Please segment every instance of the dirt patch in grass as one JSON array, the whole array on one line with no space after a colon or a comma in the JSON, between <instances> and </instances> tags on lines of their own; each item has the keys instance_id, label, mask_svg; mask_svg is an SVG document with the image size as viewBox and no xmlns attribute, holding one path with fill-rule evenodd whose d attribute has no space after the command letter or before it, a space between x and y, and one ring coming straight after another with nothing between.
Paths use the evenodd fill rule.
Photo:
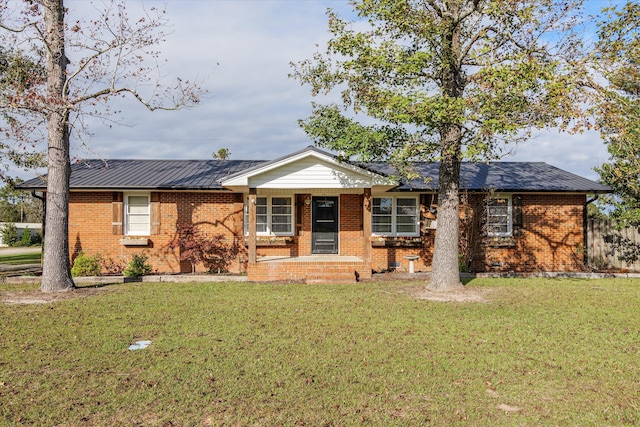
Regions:
<instances>
[{"instance_id":1,"label":"dirt patch in grass","mask_svg":"<svg viewBox=\"0 0 640 427\"><path fill-rule=\"evenodd\" d=\"M86 297L94 296L104 292L104 288L90 287L92 288L78 288L68 292L45 293L38 291L27 291L3 292L0 297L0 301L4 304L11 305L34 304L46 304L58 301L63 301Z\"/></svg>"},{"instance_id":2,"label":"dirt patch in grass","mask_svg":"<svg viewBox=\"0 0 640 427\"><path fill-rule=\"evenodd\" d=\"M459 290L444 292L435 292L429 290L424 286L403 287L400 291L408 294L417 299L446 302L465 302L488 303L487 295L490 290L473 288L464 288Z\"/></svg>"}]
</instances>

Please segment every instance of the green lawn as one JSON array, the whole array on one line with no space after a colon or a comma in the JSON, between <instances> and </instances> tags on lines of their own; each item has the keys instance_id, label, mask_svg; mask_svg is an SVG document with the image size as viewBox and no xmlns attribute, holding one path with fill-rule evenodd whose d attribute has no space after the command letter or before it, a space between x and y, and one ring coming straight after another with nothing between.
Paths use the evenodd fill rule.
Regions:
<instances>
[{"instance_id":1,"label":"green lawn","mask_svg":"<svg viewBox=\"0 0 640 427\"><path fill-rule=\"evenodd\" d=\"M41 261L41 250L38 248L34 248L33 252L25 253L21 254L3 255L0 250L0 264L20 265L25 264L39 264Z\"/></svg>"},{"instance_id":2,"label":"green lawn","mask_svg":"<svg viewBox=\"0 0 640 427\"><path fill-rule=\"evenodd\" d=\"M405 289L417 283L371 283L328 285L220 283L208 284L133 283L101 287L96 295L42 305L0 305L0 425L79 426L136 425L154 426L209 425L403 426L416 425L520 426L525 425L640 425L640 280L624 279L594 280L474 279L466 286L483 292L488 303L459 303L415 300ZM141 339L154 341L146 350L128 351L128 346ZM34 286L0 285L0 292L34 290Z\"/></svg>"}]
</instances>

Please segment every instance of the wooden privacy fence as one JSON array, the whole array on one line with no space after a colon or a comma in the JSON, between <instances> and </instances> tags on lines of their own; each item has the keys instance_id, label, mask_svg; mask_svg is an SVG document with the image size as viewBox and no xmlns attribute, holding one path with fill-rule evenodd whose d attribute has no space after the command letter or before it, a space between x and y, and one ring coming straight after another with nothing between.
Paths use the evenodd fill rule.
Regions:
<instances>
[{"instance_id":1,"label":"wooden privacy fence","mask_svg":"<svg viewBox=\"0 0 640 427\"><path fill-rule=\"evenodd\" d=\"M640 227L626 227L618 229L615 222L608 220L597 220L589 219L587 226L588 260L590 267L598 270L623 269L633 272L640 272Z\"/></svg>"}]
</instances>

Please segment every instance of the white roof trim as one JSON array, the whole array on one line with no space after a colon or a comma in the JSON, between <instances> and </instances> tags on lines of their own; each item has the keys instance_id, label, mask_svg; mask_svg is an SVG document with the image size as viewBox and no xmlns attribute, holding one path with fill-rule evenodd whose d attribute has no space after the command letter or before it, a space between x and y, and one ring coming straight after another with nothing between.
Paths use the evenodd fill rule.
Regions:
<instances>
[{"instance_id":1,"label":"white roof trim","mask_svg":"<svg viewBox=\"0 0 640 427\"><path fill-rule=\"evenodd\" d=\"M347 162L343 163L337 161L336 157L312 147L308 147L300 151L273 161L262 164L248 170L232 176L220 182L222 186L232 189L242 187L250 187L253 181L259 181L259 177L296 162L300 162L306 159L313 158L319 162L339 172L345 170L363 177L360 183L356 184L359 188L372 187L383 187L388 190L400 184L396 181L388 177L354 165ZM267 184L261 184L259 188L272 188ZM290 188L296 188L294 184ZM351 188L346 185L345 188Z\"/></svg>"}]
</instances>

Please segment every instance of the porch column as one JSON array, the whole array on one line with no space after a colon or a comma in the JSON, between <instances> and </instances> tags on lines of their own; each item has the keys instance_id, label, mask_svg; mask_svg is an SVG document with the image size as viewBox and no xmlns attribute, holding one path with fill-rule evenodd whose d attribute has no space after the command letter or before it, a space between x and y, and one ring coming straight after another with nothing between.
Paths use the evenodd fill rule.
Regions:
<instances>
[{"instance_id":1,"label":"porch column","mask_svg":"<svg viewBox=\"0 0 640 427\"><path fill-rule=\"evenodd\" d=\"M257 232L256 219L257 213L256 202L257 188L249 188L249 194L248 203L249 205L248 210L249 214L248 235L248 263L252 265L257 263L257 259L257 237L256 239Z\"/></svg>"},{"instance_id":2,"label":"porch column","mask_svg":"<svg viewBox=\"0 0 640 427\"><path fill-rule=\"evenodd\" d=\"M372 251L370 238L372 231L372 220L371 207L372 203L371 196L371 188L365 188L363 194L363 226L364 256L364 262L370 264L371 262L371 251Z\"/></svg>"}]
</instances>

